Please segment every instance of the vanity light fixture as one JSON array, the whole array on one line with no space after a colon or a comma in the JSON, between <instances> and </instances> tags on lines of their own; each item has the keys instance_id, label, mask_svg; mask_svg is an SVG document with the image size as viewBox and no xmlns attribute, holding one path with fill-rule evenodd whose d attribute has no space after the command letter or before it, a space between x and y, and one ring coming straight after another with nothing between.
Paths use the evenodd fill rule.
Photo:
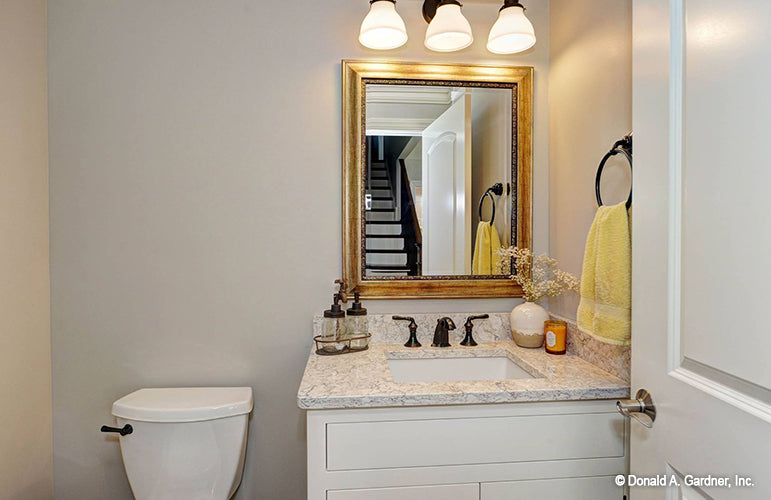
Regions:
<instances>
[{"instance_id":1,"label":"vanity light fixture","mask_svg":"<svg viewBox=\"0 0 771 500\"><path fill-rule=\"evenodd\" d=\"M459 0L423 0L423 18L429 23L424 42L428 49L439 52L452 52L464 49L472 44L474 39L471 26L461 11L462 5ZM526 50L534 46L536 42L535 32L532 24L525 14L525 7L517 0L504 0L502 7L488 37L487 49L494 54L515 54ZM378 50L390 50L403 46L408 38L404 21L396 11L396 0L370 0L370 10L362 23L359 38L360 43L366 47Z\"/></svg>"},{"instance_id":2,"label":"vanity light fixture","mask_svg":"<svg viewBox=\"0 0 771 500\"><path fill-rule=\"evenodd\" d=\"M512 54L524 51L535 45L536 39L533 25L526 16L524 6L517 0L505 0L503 6L499 12L498 19L493 26L490 32L487 45L489 51L496 54Z\"/></svg>"},{"instance_id":3,"label":"vanity light fixture","mask_svg":"<svg viewBox=\"0 0 771 500\"><path fill-rule=\"evenodd\" d=\"M378 50L391 50L402 46L407 42L408 38L404 21L395 10L396 0L370 0L370 10L362 23L359 38L359 42L366 47Z\"/></svg>"},{"instance_id":4,"label":"vanity light fixture","mask_svg":"<svg viewBox=\"0 0 771 500\"><path fill-rule=\"evenodd\" d=\"M461 11L462 4L457 0L425 0L424 5L424 17L430 19L425 38L425 46L431 50L439 52L451 52L461 50L473 44L473 36L470 24ZM435 10L434 15L430 15L431 10Z\"/></svg>"}]
</instances>

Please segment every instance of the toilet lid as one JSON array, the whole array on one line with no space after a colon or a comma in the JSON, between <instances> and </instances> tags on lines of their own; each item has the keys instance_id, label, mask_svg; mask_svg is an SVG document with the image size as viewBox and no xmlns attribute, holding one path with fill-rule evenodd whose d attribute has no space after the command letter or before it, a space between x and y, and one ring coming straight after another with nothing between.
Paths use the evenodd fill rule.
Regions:
<instances>
[{"instance_id":1,"label":"toilet lid","mask_svg":"<svg viewBox=\"0 0 771 500\"><path fill-rule=\"evenodd\" d=\"M189 422L209 420L250 413L254 405L251 387L208 387L206 388L147 388L136 391L114 402L112 408L112 415L123 419L147 422Z\"/></svg>"}]
</instances>

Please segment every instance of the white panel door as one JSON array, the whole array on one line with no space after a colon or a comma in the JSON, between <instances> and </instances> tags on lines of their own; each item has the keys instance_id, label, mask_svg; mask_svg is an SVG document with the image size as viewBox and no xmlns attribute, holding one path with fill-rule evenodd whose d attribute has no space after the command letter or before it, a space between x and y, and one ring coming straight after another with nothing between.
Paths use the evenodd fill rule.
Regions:
<instances>
[{"instance_id":1,"label":"white panel door","mask_svg":"<svg viewBox=\"0 0 771 500\"><path fill-rule=\"evenodd\" d=\"M428 127L423 131L423 163L422 168L423 196L423 275L448 275L471 274L471 103L471 95L467 94L454 103Z\"/></svg>"},{"instance_id":2,"label":"white panel door","mask_svg":"<svg viewBox=\"0 0 771 500\"><path fill-rule=\"evenodd\" d=\"M768 333L771 322L771 230L769 226L771 171L764 154L771 132L771 2L764 0L634 0L634 99L635 205L633 209L633 301L632 385L650 390L659 413L651 430L633 421L631 439L631 473L640 476L664 474L699 477L726 477L732 485L695 488L680 487L631 489L632 500L654 499L668 498L771 499L771 338ZM739 484L736 477L750 478L753 486Z\"/></svg>"}]
</instances>

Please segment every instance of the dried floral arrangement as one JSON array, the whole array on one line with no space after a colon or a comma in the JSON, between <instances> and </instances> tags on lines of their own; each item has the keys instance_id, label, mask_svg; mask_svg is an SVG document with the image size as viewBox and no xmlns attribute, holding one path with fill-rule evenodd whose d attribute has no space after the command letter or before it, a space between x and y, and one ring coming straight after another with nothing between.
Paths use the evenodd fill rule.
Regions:
<instances>
[{"instance_id":1,"label":"dried floral arrangement","mask_svg":"<svg viewBox=\"0 0 771 500\"><path fill-rule=\"evenodd\" d=\"M579 279L572 274L559 269L557 260L543 254L536 256L531 249L512 247L499 250L501 257L501 274L508 274L522 287L524 299L529 302L535 302L545 297L556 297L566 291L579 291ZM516 273L512 274L510 268L513 259Z\"/></svg>"}]
</instances>

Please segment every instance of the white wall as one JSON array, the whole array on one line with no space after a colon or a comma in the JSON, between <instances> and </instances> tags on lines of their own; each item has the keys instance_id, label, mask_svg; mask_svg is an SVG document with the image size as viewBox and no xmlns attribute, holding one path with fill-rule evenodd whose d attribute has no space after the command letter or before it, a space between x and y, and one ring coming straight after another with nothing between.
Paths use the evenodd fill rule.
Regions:
<instances>
[{"instance_id":1,"label":"white wall","mask_svg":"<svg viewBox=\"0 0 771 500\"><path fill-rule=\"evenodd\" d=\"M421 44L425 27L418 0L398 2L411 38L406 47L385 54L363 49L355 39L369 3L349 0L286 2L243 0L49 0L52 317L54 392L54 459L56 499L130 499L117 442L97 432L100 425L111 421L110 404L119 397L142 386L249 385L255 390L255 409L251 425L244 478L239 499L300 499L305 489L304 413L296 408L295 396L311 344L311 317L329 306L333 280L341 275L341 94L340 59L363 58L527 65L536 67L535 164L535 239L542 252L548 248L548 118L547 113L548 1L531 2L527 11L538 30L539 44L529 53L514 57L493 56L484 49L486 34L494 19L500 2L468 2L464 8L478 39L470 49L451 55L429 53ZM448 310L507 311L516 303L514 299L367 302L370 311L426 312Z\"/></svg>"},{"instance_id":2,"label":"white wall","mask_svg":"<svg viewBox=\"0 0 771 500\"><path fill-rule=\"evenodd\" d=\"M0 5L0 131L0 235L0 499L16 499L33 500L50 498L52 489L51 448L51 385L49 275L47 111L46 106L46 5L44 0L4 0Z\"/></svg>"},{"instance_id":3,"label":"white wall","mask_svg":"<svg viewBox=\"0 0 771 500\"><path fill-rule=\"evenodd\" d=\"M497 89L484 89L474 88L472 92L472 186L472 239L476 242L476 230L480 221L478 209L479 200L490 187L499 182L506 186L511 183L511 162L512 146L511 137L512 131L510 119L512 106L511 93ZM496 216L494 224L504 246L509 246L511 241L511 207L512 195L506 193L505 188L502 196L493 196L496 209ZM484 202L483 215L488 221L491 213L491 202L489 197Z\"/></svg>"},{"instance_id":4,"label":"white wall","mask_svg":"<svg viewBox=\"0 0 771 500\"><path fill-rule=\"evenodd\" d=\"M549 225L550 229L549 246L550 255L559 260L562 268L577 275L581 273L586 237L597 207L594 191L596 171L600 161L615 142L631 131L632 117L632 0L550 0L549 132ZM609 161L603 173L603 202L608 205L627 199L631 173L624 159ZM551 311L575 320L578 303L578 294L569 293L550 301Z\"/></svg>"}]
</instances>

